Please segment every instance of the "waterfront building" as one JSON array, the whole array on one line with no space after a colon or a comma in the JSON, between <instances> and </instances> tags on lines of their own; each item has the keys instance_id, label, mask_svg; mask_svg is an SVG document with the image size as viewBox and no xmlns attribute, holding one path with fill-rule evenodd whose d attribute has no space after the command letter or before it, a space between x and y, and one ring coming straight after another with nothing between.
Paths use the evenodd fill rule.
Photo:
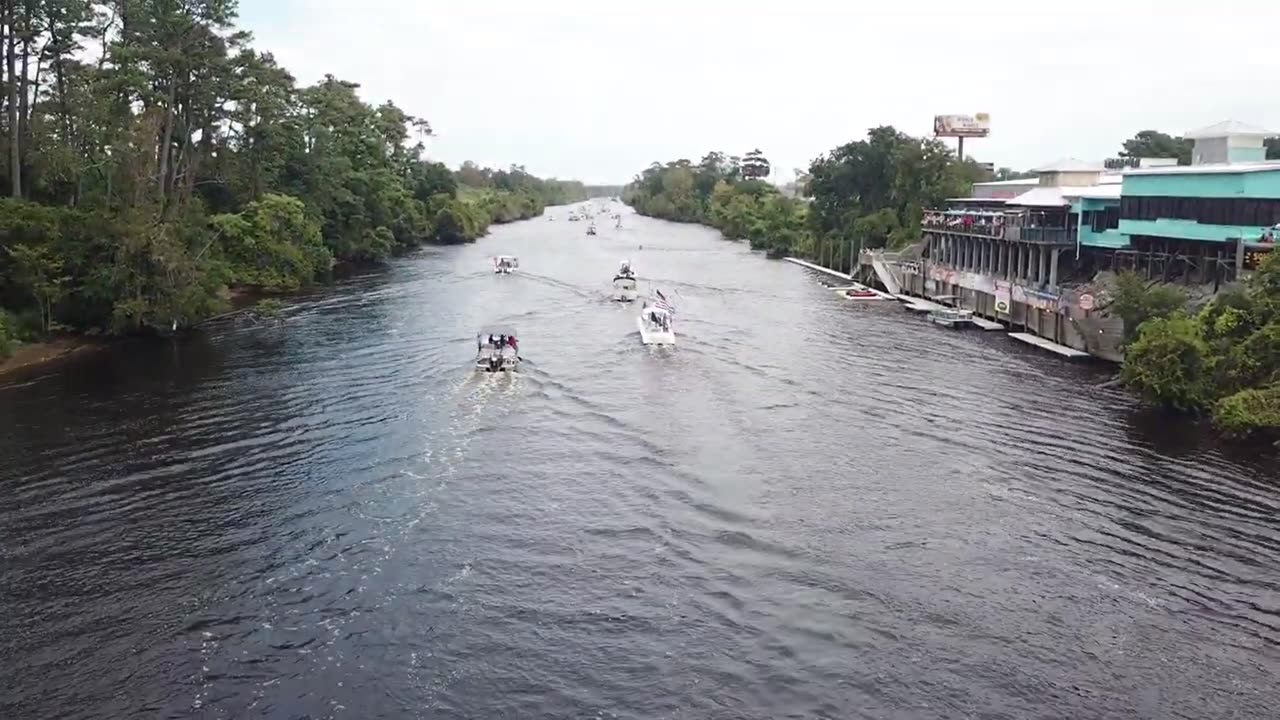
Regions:
<instances>
[{"instance_id":1,"label":"waterfront building","mask_svg":"<svg viewBox=\"0 0 1280 720\"><path fill-rule=\"evenodd\" d=\"M1118 321L1098 311L1099 300L1090 284L1100 271L1134 270L1151 279L1199 286L1211 293L1247 274L1280 234L1280 162L1266 162L1263 139L1278 134L1231 120L1185 134L1195 142L1190 166L1176 166L1176 160L1126 158L1106 164L1067 159L1035 169L1035 179L977 184L970 198L956 198L925 214L920 262L904 265L894 282L906 292L926 296L956 296L960 305L1047 340L1117 360L1123 331Z\"/></svg>"}]
</instances>

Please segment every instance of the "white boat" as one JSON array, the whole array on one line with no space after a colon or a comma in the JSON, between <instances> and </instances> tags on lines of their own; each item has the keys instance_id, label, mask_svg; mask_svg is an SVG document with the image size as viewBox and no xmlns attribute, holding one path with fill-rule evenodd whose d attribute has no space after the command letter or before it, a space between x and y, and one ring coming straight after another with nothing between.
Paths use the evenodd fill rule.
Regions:
<instances>
[{"instance_id":1,"label":"white boat","mask_svg":"<svg viewBox=\"0 0 1280 720\"><path fill-rule=\"evenodd\" d=\"M494 272L497 274L509 274L515 271L519 266L519 259L513 256L501 255L493 258Z\"/></svg>"},{"instance_id":2,"label":"white boat","mask_svg":"<svg viewBox=\"0 0 1280 720\"><path fill-rule=\"evenodd\" d=\"M476 335L477 353L475 368L477 372L514 372L521 362L518 352L518 346L514 329L498 328L486 328Z\"/></svg>"},{"instance_id":3,"label":"white boat","mask_svg":"<svg viewBox=\"0 0 1280 720\"><path fill-rule=\"evenodd\" d=\"M638 298L637 280L628 260L623 260L613 280L613 300L621 302L632 302Z\"/></svg>"},{"instance_id":4,"label":"white boat","mask_svg":"<svg viewBox=\"0 0 1280 720\"><path fill-rule=\"evenodd\" d=\"M645 301L637 318L637 323L643 345L676 345L676 339L673 327L674 323L672 308L665 301L650 299Z\"/></svg>"},{"instance_id":5,"label":"white boat","mask_svg":"<svg viewBox=\"0 0 1280 720\"><path fill-rule=\"evenodd\" d=\"M970 310L959 308L942 306L930 310L927 314L927 319L931 322L952 329L973 325L974 312ZM938 300L956 300L956 296L942 296L933 299Z\"/></svg>"}]
</instances>

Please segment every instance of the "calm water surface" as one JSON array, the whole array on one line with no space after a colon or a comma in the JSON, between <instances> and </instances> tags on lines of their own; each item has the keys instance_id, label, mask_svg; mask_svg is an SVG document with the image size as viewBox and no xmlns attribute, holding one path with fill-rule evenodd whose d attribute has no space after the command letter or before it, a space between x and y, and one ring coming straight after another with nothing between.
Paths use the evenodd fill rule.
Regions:
<instances>
[{"instance_id":1,"label":"calm water surface","mask_svg":"<svg viewBox=\"0 0 1280 720\"><path fill-rule=\"evenodd\" d=\"M1063 364L998 336L937 330L891 306L843 302L800 268L763 259L705 229L628 216L627 227L592 238L561 218L504 226L474 246L430 250L293 304L277 326L223 324L184 344L133 344L0 391L0 718L34 718L1275 718L1280 698L1280 491L1276 457L1215 447L1196 429L1140 411L1093 369ZM640 347L632 309L608 302L609 278L623 256L678 303L681 347L667 352ZM518 377L472 376L473 332L490 322L517 326L526 366ZM520 274L494 277L487 257L504 251L521 257Z\"/></svg>"}]
</instances>

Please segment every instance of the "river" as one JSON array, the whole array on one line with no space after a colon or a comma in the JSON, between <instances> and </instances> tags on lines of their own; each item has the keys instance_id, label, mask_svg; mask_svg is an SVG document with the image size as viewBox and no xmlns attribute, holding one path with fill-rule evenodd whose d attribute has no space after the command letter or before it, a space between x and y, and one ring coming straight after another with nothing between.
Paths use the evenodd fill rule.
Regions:
<instances>
[{"instance_id":1,"label":"river","mask_svg":"<svg viewBox=\"0 0 1280 720\"><path fill-rule=\"evenodd\" d=\"M941 331L889 304L843 302L795 265L765 259L709 230L628 215L623 230L604 220L598 238L558 216L503 226L473 246L429 249L289 304L279 323L220 322L183 343L128 343L0 391L0 718L1013 718L1269 718L1280 705L1280 487L1275 456L1218 445L1195 426L1141 410L1096 367L1070 365L992 333ZM622 257L678 305L679 349L640 347L632 309L608 301L609 278ZM517 377L473 376L474 331L493 322L518 327L525 366ZM488 256L518 254L520 273L495 277Z\"/></svg>"}]
</instances>

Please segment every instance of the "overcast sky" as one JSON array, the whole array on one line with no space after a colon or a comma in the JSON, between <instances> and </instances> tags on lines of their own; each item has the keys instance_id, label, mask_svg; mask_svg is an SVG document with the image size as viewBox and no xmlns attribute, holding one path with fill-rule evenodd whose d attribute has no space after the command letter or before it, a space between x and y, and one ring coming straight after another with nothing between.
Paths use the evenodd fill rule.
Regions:
<instances>
[{"instance_id":1,"label":"overcast sky","mask_svg":"<svg viewBox=\"0 0 1280 720\"><path fill-rule=\"evenodd\" d=\"M1267 33L1280 25L1280 3L1239 0L1193 3L1141 0L1004 1L908 0L856 3L833 0L627 0L241 0L241 24L304 84L330 73L361 84L366 101L393 100L409 113L429 119L437 133L429 154L453 167L468 159L493 167L521 163L537 175L622 183L653 161L699 157L711 148L738 155L759 146L782 174L882 123L918 135L930 133L934 113L991 113L992 135L966 144L967 155L1020 170L1068 156L1094 160L1114 155L1123 139L1146 127L1177 133L1229 118L1280 129L1280 41Z\"/></svg>"}]
</instances>

